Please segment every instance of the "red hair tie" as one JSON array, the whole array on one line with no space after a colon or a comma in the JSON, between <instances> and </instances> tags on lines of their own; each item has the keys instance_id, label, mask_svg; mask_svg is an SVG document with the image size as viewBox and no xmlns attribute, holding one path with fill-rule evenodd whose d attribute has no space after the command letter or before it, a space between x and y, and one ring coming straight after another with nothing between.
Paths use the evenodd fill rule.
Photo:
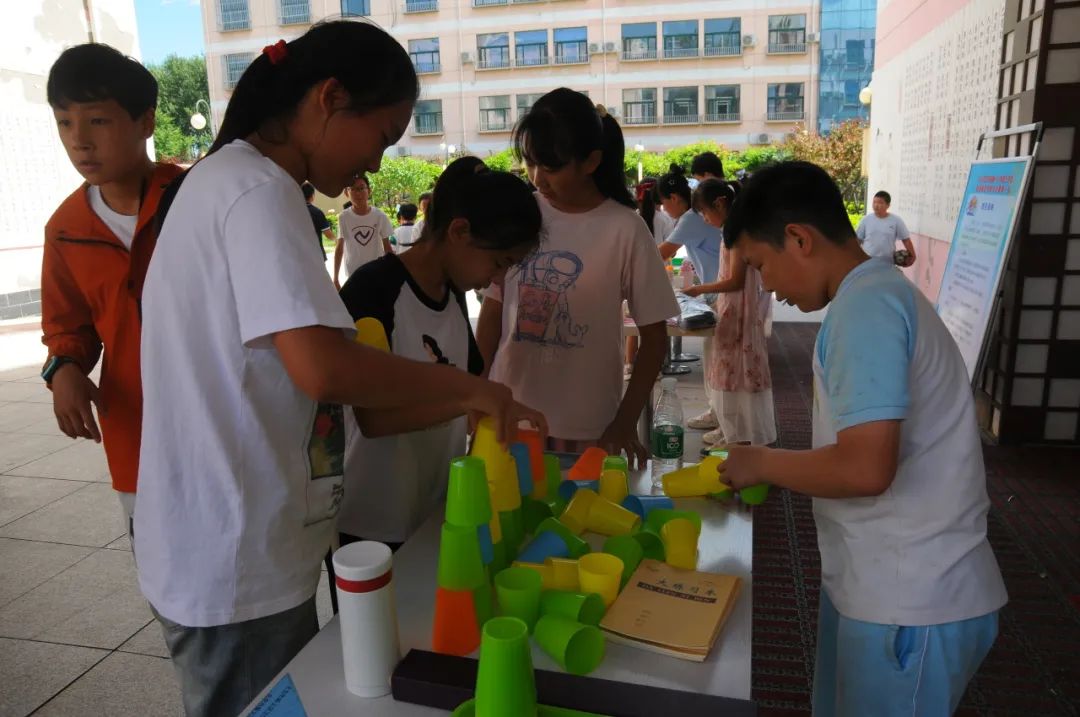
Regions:
<instances>
[{"instance_id":1,"label":"red hair tie","mask_svg":"<svg viewBox=\"0 0 1080 717\"><path fill-rule=\"evenodd\" d=\"M285 40L282 39L271 45L266 45L261 52L268 57L271 64L276 65L286 58L287 54L287 45Z\"/></svg>"}]
</instances>

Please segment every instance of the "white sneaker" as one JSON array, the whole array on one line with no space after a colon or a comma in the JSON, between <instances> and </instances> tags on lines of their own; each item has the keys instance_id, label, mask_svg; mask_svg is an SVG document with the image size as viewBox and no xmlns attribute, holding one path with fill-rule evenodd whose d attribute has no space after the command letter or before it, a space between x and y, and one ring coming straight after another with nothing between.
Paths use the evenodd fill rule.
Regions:
<instances>
[{"instance_id":1,"label":"white sneaker","mask_svg":"<svg viewBox=\"0 0 1080 717\"><path fill-rule=\"evenodd\" d=\"M715 429L704 434L702 437L703 442L710 445L722 444L726 443L725 437L719 429Z\"/></svg>"},{"instance_id":2,"label":"white sneaker","mask_svg":"<svg viewBox=\"0 0 1080 717\"><path fill-rule=\"evenodd\" d=\"M710 410L698 416L687 420L687 427L698 430L705 430L716 429L719 424L712 410Z\"/></svg>"}]
</instances>

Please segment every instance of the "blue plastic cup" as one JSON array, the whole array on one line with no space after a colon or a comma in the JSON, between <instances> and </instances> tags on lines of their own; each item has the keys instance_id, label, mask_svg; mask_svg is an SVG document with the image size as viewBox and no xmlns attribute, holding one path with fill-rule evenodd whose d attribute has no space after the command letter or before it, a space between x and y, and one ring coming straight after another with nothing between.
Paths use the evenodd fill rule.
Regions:
<instances>
[{"instance_id":1,"label":"blue plastic cup","mask_svg":"<svg viewBox=\"0 0 1080 717\"><path fill-rule=\"evenodd\" d=\"M668 496L641 496L629 495L623 500L621 505L626 508L639 515L643 521L647 518L649 512L655 509L674 509L674 503Z\"/></svg>"},{"instance_id":2,"label":"blue plastic cup","mask_svg":"<svg viewBox=\"0 0 1080 717\"><path fill-rule=\"evenodd\" d=\"M514 459L516 467L517 476L520 492L523 497L531 495L533 491L533 486L530 455L528 446L524 443L514 443L510 445L510 452Z\"/></svg>"},{"instance_id":3,"label":"blue plastic cup","mask_svg":"<svg viewBox=\"0 0 1080 717\"><path fill-rule=\"evenodd\" d=\"M561 536L552 531L545 530L536 534L533 539L522 551L517 558L518 562L543 563L547 557L569 558L569 548Z\"/></svg>"},{"instance_id":4,"label":"blue plastic cup","mask_svg":"<svg viewBox=\"0 0 1080 717\"><path fill-rule=\"evenodd\" d=\"M482 561L484 565L490 565L494 559L494 549L489 522L485 523L477 527L480 545Z\"/></svg>"},{"instance_id":5,"label":"blue plastic cup","mask_svg":"<svg viewBox=\"0 0 1080 717\"><path fill-rule=\"evenodd\" d=\"M597 493L599 489L599 480L564 480L559 484L558 493L561 498L568 502L579 489L587 488L592 490Z\"/></svg>"}]
</instances>

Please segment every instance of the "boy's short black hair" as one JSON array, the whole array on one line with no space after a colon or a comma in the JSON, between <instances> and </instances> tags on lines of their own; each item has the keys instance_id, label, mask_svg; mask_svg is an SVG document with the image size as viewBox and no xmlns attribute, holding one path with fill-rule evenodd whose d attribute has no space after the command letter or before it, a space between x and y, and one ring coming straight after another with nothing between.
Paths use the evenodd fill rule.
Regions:
<instances>
[{"instance_id":1,"label":"boy's short black hair","mask_svg":"<svg viewBox=\"0 0 1080 717\"><path fill-rule=\"evenodd\" d=\"M812 225L833 243L842 244L855 237L840 191L828 173L820 167L809 162L789 161L770 165L758 170L743 185L734 202L724 227L725 246L733 247L742 234L748 234L756 241L765 242L777 247L784 247L784 228L791 223Z\"/></svg>"},{"instance_id":2,"label":"boy's short black hair","mask_svg":"<svg viewBox=\"0 0 1080 717\"><path fill-rule=\"evenodd\" d=\"M399 206L397 215L399 219L407 221L415 221L418 213L418 208L416 204L410 203L404 203Z\"/></svg>"},{"instance_id":3,"label":"boy's short black hair","mask_svg":"<svg viewBox=\"0 0 1080 717\"><path fill-rule=\"evenodd\" d=\"M308 182L304 182L301 186L302 192L305 200L310 200L314 197L315 189L313 185Z\"/></svg>"},{"instance_id":4,"label":"boy's short black hair","mask_svg":"<svg viewBox=\"0 0 1080 717\"><path fill-rule=\"evenodd\" d=\"M86 43L65 50L51 67L47 82L47 100L54 109L65 109L72 103L85 103L115 100L134 120L157 107L158 85L153 75L142 64L107 45L99 43Z\"/></svg>"},{"instance_id":5,"label":"boy's short black hair","mask_svg":"<svg viewBox=\"0 0 1080 717\"><path fill-rule=\"evenodd\" d=\"M430 202L432 196L432 192L424 192L419 195L418 203L422 203L426 200Z\"/></svg>"},{"instance_id":6,"label":"boy's short black hair","mask_svg":"<svg viewBox=\"0 0 1080 717\"><path fill-rule=\"evenodd\" d=\"M722 162L718 155L711 151L707 151L695 156L692 161L690 171L692 176L698 176L708 174L712 174L715 178L723 179L724 173Z\"/></svg>"},{"instance_id":7,"label":"boy's short black hair","mask_svg":"<svg viewBox=\"0 0 1080 717\"><path fill-rule=\"evenodd\" d=\"M884 200L887 204L891 205L891 195L886 191L882 190L875 193L874 198L880 198Z\"/></svg>"}]
</instances>

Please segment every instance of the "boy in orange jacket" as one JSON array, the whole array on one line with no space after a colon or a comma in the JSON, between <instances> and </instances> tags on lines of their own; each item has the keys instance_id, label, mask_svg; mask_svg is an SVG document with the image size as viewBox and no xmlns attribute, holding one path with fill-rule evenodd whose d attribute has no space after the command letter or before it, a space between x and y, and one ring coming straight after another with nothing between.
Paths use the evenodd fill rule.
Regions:
<instances>
[{"instance_id":1,"label":"boy in orange jacket","mask_svg":"<svg viewBox=\"0 0 1080 717\"><path fill-rule=\"evenodd\" d=\"M156 237L154 217L162 191L181 170L174 165L156 164L148 158L146 141L153 135L158 83L146 68L107 45L90 43L65 50L51 68L46 90L61 140L71 162L86 182L61 203L46 225L42 270L42 340L49 354L41 375L53 392L54 409L60 429L70 437L104 441L111 476L131 532L140 445L142 398L140 375L140 317L138 296ZM99 387L87 377L104 352ZM90 405L97 407L100 430Z\"/></svg>"}]
</instances>

